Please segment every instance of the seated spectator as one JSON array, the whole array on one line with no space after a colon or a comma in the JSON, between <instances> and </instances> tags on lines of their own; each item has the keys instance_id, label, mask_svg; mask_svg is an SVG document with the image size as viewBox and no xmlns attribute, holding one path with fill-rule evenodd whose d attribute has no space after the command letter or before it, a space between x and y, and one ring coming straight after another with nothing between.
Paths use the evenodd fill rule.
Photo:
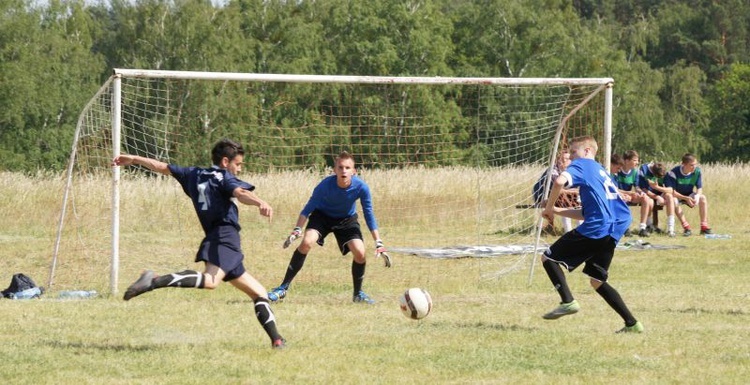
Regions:
<instances>
[{"instance_id":1,"label":"seated spectator","mask_svg":"<svg viewBox=\"0 0 750 385\"><path fill-rule=\"evenodd\" d=\"M646 238L649 234L647 230L648 223L654 204L654 200L645 193L638 189L638 178L639 154L634 150L630 150L625 152L622 158L622 165L615 176L616 183L621 194L628 197L626 201L630 205L640 207L639 227L638 236Z\"/></svg>"},{"instance_id":2,"label":"seated spectator","mask_svg":"<svg viewBox=\"0 0 750 385\"><path fill-rule=\"evenodd\" d=\"M675 215L675 203L673 193L673 189L664 185L664 178L666 174L666 168L663 163L652 163L641 165L638 174L638 191L644 193L654 201L655 205L663 206L666 210L667 214L667 231L669 237L675 237L674 225Z\"/></svg>"},{"instance_id":3,"label":"seated spectator","mask_svg":"<svg viewBox=\"0 0 750 385\"><path fill-rule=\"evenodd\" d=\"M623 155L615 153L611 155L610 162L610 168L609 166L610 174L610 178L615 182L617 178L617 174L621 171L624 164ZM627 198L623 196L623 199L629 199Z\"/></svg>"},{"instance_id":4,"label":"seated spectator","mask_svg":"<svg viewBox=\"0 0 750 385\"><path fill-rule=\"evenodd\" d=\"M545 191L545 181L547 184L547 194L551 191L551 186L554 181L567 167L571 163L570 154L566 151L562 151L558 156L555 164L551 170L551 177L547 178L549 169L545 170L534 185L532 191L535 207L543 207L546 198ZM576 189L564 189L554 206L568 208L580 206L578 199L578 194ZM560 216L565 232L572 230L571 218L561 217ZM546 229L551 230L555 227L553 223L547 223Z\"/></svg>"},{"instance_id":5,"label":"seated spectator","mask_svg":"<svg viewBox=\"0 0 750 385\"><path fill-rule=\"evenodd\" d=\"M713 234L708 222L708 205L706 196L702 193L702 174L697 159L693 154L687 153L682 157L681 164L675 167L666 174L665 181L665 185L672 188L675 201L679 203L675 208L675 213L680 221L684 229L683 236L690 236L692 232L689 224L680 205L683 204L691 208L698 205L699 209L700 223L700 234Z\"/></svg>"}]
</instances>

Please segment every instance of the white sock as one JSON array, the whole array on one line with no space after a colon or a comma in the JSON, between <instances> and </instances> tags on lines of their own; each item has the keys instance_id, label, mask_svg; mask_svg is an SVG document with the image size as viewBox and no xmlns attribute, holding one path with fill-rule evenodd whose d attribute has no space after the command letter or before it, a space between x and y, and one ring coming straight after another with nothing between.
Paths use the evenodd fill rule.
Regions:
<instances>
[{"instance_id":1,"label":"white sock","mask_svg":"<svg viewBox=\"0 0 750 385\"><path fill-rule=\"evenodd\" d=\"M571 218L563 217L562 216L561 220L566 233L572 230L572 227Z\"/></svg>"}]
</instances>

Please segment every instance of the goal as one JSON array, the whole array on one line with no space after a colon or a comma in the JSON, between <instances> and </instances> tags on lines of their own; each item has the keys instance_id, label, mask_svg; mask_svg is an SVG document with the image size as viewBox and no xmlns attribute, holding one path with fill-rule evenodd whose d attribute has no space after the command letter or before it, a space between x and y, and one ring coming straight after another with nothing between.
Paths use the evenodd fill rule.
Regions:
<instances>
[{"instance_id":1,"label":"goal","mask_svg":"<svg viewBox=\"0 0 750 385\"><path fill-rule=\"evenodd\" d=\"M531 188L571 137L590 134L600 142L599 161L607 165L610 156L612 79L395 77L252 74L117 69L80 114L70 157L58 229L51 262L48 286L61 289L85 284L117 294L121 269L134 278L143 267L170 269L190 263L202 235L190 203L176 182L143 169L112 167L111 158L122 152L146 156L181 165L210 165L210 149L217 140L227 137L244 144L247 153L241 178L257 186L256 192L275 208L274 220L268 224L256 212L242 207L243 247L248 258L272 259L277 266L286 266L290 252L280 247L316 183L331 171L334 157L344 149L354 154L359 175L370 185L382 238L400 261L420 267L413 273L433 277L451 268L430 259L477 257L470 262L482 276L497 276L530 264L545 240L540 237L540 218L532 206ZM321 253L339 255L332 240ZM366 245L372 249L369 233L362 222Z\"/></svg>"}]
</instances>

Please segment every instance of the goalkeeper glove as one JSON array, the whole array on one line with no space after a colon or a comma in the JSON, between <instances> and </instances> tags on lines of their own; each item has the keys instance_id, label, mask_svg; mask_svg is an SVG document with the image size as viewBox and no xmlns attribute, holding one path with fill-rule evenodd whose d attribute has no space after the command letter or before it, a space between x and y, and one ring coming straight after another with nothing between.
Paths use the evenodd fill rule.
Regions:
<instances>
[{"instance_id":1,"label":"goalkeeper glove","mask_svg":"<svg viewBox=\"0 0 750 385\"><path fill-rule=\"evenodd\" d=\"M382 257L386 268L390 268L392 265L391 258L388 254L386 249L382 241L378 239L376 242L376 248L375 253L376 258L378 258Z\"/></svg>"},{"instance_id":2,"label":"goalkeeper glove","mask_svg":"<svg viewBox=\"0 0 750 385\"><path fill-rule=\"evenodd\" d=\"M283 243L283 247L284 249L289 247L293 241L295 241L302 233L302 229L299 227L295 227L291 233Z\"/></svg>"}]
</instances>

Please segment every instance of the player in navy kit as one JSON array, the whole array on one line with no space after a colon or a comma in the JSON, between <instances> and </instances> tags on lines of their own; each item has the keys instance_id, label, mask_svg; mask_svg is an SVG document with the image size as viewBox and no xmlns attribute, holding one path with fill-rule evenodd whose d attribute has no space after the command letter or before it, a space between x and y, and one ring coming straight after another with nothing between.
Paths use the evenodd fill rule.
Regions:
<instances>
[{"instance_id":1,"label":"player in navy kit","mask_svg":"<svg viewBox=\"0 0 750 385\"><path fill-rule=\"evenodd\" d=\"M281 284L267 295L272 302L285 298L291 282L303 266L306 258L315 243L322 246L326 236L332 232L335 236L340 250L343 256L351 251L353 256L351 271L353 282L353 302L372 304L374 301L362 291L366 262L364 242L356 210L356 200L360 201L366 223L376 244L376 256L384 259L386 267L391 267L391 261L379 235L378 226L374 213L371 194L368 185L356 175L355 163L352 155L344 151L335 159L334 174L325 178L315 187L309 200L300 213L294 229L283 245L285 249L297 238L302 236L302 241L293 254ZM302 227L307 221L307 227L302 235Z\"/></svg>"},{"instance_id":2,"label":"player in navy kit","mask_svg":"<svg viewBox=\"0 0 750 385\"><path fill-rule=\"evenodd\" d=\"M713 233L708 222L708 204L707 199L702 190L702 173L695 155L688 153L682 157L681 164L673 168L666 176L664 182L666 186L673 188L673 194L676 202L684 203L691 208L697 205L699 209L701 235ZM676 205L675 210L676 217L680 220L684 230L683 236L690 236L692 232L689 224L680 205Z\"/></svg>"},{"instance_id":3,"label":"player in navy kit","mask_svg":"<svg viewBox=\"0 0 750 385\"><path fill-rule=\"evenodd\" d=\"M542 215L549 220L553 218L555 214L584 220L577 228L565 234L547 249L541 257L544 269L561 298L560 305L542 317L549 320L578 312L580 307L569 289L562 266L571 272L583 264L583 273L589 276L591 285L596 291L624 320L625 326L618 332L643 332L643 326L630 312L617 290L607 283L608 271L616 245L629 227L631 220L631 213L625 201L620 197L616 186L603 166L596 161L595 157L598 147L596 141L591 137L580 137L572 140L569 147L572 161L566 170L556 179ZM578 187L582 207L574 209L556 208L554 203L564 187Z\"/></svg>"},{"instance_id":4,"label":"player in navy kit","mask_svg":"<svg viewBox=\"0 0 750 385\"><path fill-rule=\"evenodd\" d=\"M146 271L125 292L124 297L126 301L151 290L168 287L177 287L207 289L214 289L223 281L227 281L253 299L256 317L270 338L273 348L284 348L285 341L277 330L275 317L269 305L265 288L245 270L240 242L237 201L247 205L257 206L261 215L267 217L271 220L273 212L271 206L253 193L254 186L237 178L236 174L241 170L244 158L244 150L240 144L224 138L216 144L212 151L213 166L209 168L189 167L182 167L143 157L125 154L115 157L112 163L116 166L139 165L159 173L173 176L180 184L185 192L191 199L205 234L195 258L195 262L205 262L205 269L203 273L192 270L187 270L157 277L150 269Z\"/></svg>"},{"instance_id":5,"label":"player in navy kit","mask_svg":"<svg viewBox=\"0 0 750 385\"><path fill-rule=\"evenodd\" d=\"M627 150L622 157L623 163L619 171L615 174L616 182L622 194L628 195L628 203L632 205L640 205L639 229L638 236L643 237L648 237L647 225L653 208L654 202L646 193L637 189L638 185L638 176L639 154L634 150Z\"/></svg>"},{"instance_id":6,"label":"player in navy kit","mask_svg":"<svg viewBox=\"0 0 750 385\"><path fill-rule=\"evenodd\" d=\"M667 213L667 233L669 237L675 237L674 222L675 224L675 204L673 194L673 189L664 185L664 180L667 170L663 163L657 162L642 165L638 172L638 190L644 193L654 201L654 205L663 206ZM654 229L658 232L660 230Z\"/></svg>"}]
</instances>

